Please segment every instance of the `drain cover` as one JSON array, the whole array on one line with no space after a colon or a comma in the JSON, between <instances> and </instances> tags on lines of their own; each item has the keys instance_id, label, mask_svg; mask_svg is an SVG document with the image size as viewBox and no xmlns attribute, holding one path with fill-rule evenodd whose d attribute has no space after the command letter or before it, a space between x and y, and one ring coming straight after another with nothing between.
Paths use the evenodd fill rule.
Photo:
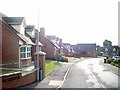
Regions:
<instances>
[{"instance_id":1,"label":"drain cover","mask_svg":"<svg viewBox=\"0 0 120 90\"><path fill-rule=\"evenodd\" d=\"M62 83L62 81L56 80L51 80L49 84L50 85L56 86L60 86Z\"/></svg>"}]
</instances>

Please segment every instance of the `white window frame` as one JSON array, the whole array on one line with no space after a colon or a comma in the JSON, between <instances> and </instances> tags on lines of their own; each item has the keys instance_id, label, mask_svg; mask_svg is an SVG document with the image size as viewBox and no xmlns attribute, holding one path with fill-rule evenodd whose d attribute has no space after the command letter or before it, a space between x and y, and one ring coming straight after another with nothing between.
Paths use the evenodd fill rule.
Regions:
<instances>
[{"instance_id":1,"label":"white window frame","mask_svg":"<svg viewBox=\"0 0 120 90\"><path fill-rule=\"evenodd\" d=\"M31 57L31 46L29 45L22 45L24 46L20 46L20 57L21 61L23 59L30 59ZM21 52L21 48L25 47L23 48L25 48L25 52ZM22 58L21 55L22 54L24 53L25 54L25 58ZM30 50L28 50L29 47ZM28 56L29 53L30 56Z\"/></svg>"}]
</instances>

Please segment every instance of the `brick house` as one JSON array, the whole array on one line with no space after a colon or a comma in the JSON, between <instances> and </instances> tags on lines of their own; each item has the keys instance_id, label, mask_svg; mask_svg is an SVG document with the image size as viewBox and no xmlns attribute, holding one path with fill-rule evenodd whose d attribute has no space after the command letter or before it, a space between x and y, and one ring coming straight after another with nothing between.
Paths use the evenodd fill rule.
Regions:
<instances>
[{"instance_id":1,"label":"brick house","mask_svg":"<svg viewBox=\"0 0 120 90\"><path fill-rule=\"evenodd\" d=\"M73 45L73 49L78 57L96 57L97 56L96 51L96 44L76 44L78 45Z\"/></svg>"},{"instance_id":2,"label":"brick house","mask_svg":"<svg viewBox=\"0 0 120 90\"><path fill-rule=\"evenodd\" d=\"M118 53L118 46L104 46L103 49L103 56L110 56L108 57L116 56Z\"/></svg>"},{"instance_id":3,"label":"brick house","mask_svg":"<svg viewBox=\"0 0 120 90\"><path fill-rule=\"evenodd\" d=\"M69 57L73 56L73 54L74 52L72 47L71 44L67 43L63 43L63 48L64 46L63 51L64 55L67 56L71 56Z\"/></svg>"},{"instance_id":4,"label":"brick house","mask_svg":"<svg viewBox=\"0 0 120 90\"><path fill-rule=\"evenodd\" d=\"M34 61L34 53L36 52L37 40L37 35L38 31L35 27L34 25L27 25L25 28L25 35L32 40L32 42L36 45L32 45L31 50L32 61ZM40 51L42 46L43 46L41 42L39 42L39 49Z\"/></svg>"},{"instance_id":5,"label":"brick house","mask_svg":"<svg viewBox=\"0 0 120 90\"><path fill-rule=\"evenodd\" d=\"M0 23L2 26L2 64L2 68L20 68L28 66L32 63L31 50L32 45L36 45L31 41L31 39L25 36L25 28L26 24L25 19L24 17L2 17L4 18L0 19Z\"/></svg>"},{"instance_id":6,"label":"brick house","mask_svg":"<svg viewBox=\"0 0 120 90\"><path fill-rule=\"evenodd\" d=\"M46 53L46 59L50 59L55 60L57 55L61 54L62 52L61 48L58 43L59 43L60 40L57 38L55 37L57 36L45 36L45 30L42 26L42 28L40 28L40 35L39 33L40 37L39 35L40 41L43 45L41 49L43 51Z\"/></svg>"}]
</instances>

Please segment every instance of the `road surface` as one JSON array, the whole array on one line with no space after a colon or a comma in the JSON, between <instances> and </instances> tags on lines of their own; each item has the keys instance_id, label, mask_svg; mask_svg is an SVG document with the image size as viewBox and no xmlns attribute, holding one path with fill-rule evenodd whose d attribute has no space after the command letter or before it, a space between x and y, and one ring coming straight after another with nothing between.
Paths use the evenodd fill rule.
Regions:
<instances>
[{"instance_id":1,"label":"road surface","mask_svg":"<svg viewBox=\"0 0 120 90\"><path fill-rule=\"evenodd\" d=\"M118 81L120 78L119 76L107 69L102 65L104 64L100 62L103 62L103 59L99 58L89 58L91 59L86 59L78 62L72 66L68 73L64 82L61 88L105 88L103 89L107 90L107 88L118 88Z\"/></svg>"}]
</instances>

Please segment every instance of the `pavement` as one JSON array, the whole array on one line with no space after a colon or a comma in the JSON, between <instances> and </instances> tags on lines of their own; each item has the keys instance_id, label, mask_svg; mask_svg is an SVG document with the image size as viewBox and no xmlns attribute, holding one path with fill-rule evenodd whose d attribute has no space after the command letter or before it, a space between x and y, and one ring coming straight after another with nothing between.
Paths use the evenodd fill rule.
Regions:
<instances>
[{"instance_id":1,"label":"pavement","mask_svg":"<svg viewBox=\"0 0 120 90\"><path fill-rule=\"evenodd\" d=\"M28 88L26 89L31 88L33 88L31 89L36 88L44 88L42 89L47 88L52 88L59 89L62 85L63 84L66 77L68 73L70 68L71 68L74 63L76 63L82 59L77 59L70 62L61 62L61 65L54 70L46 76L43 80L39 82L35 82L29 85L22 87L18 88L21 89ZM119 70L120 72L120 69L119 69L116 67L106 63L104 63L101 59L100 64L101 64L107 69L105 70L109 70L114 73L118 75L120 75Z\"/></svg>"},{"instance_id":2,"label":"pavement","mask_svg":"<svg viewBox=\"0 0 120 90\"><path fill-rule=\"evenodd\" d=\"M106 63L104 63L104 59L102 57L100 63L101 65L102 63L102 65L105 69L106 70L110 71L114 73L119 76L120 76L120 68L118 68L110 64Z\"/></svg>"}]
</instances>

